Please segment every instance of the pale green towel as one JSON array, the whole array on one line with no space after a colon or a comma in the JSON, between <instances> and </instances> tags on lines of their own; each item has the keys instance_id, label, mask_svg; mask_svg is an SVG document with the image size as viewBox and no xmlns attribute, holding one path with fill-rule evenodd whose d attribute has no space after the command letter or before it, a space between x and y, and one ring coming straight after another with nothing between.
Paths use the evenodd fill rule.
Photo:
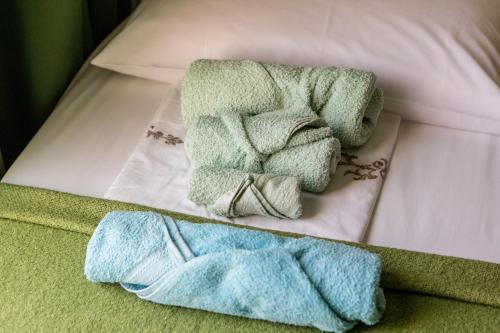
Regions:
<instances>
[{"instance_id":1,"label":"pale green towel","mask_svg":"<svg viewBox=\"0 0 500 333\"><path fill-rule=\"evenodd\" d=\"M194 168L205 166L220 169L235 169L251 173L267 173L275 175L297 177L301 182L301 189L313 192L320 192L324 190L330 181L330 174L334 173L336 165L340 157L340 142L332 136L332 132L324 120L319 118L312 110L290 109L277 111L250 116L232 112L221 112L219 116L201 116L189 126L185 140L185 147Z\"/></svg>"},{"instance_id":2,"label":"pale green towel","mask_svg":"<svg viewBox=\"0 0 500 333\"><path fill-rule=\"evenodd\" d=\"M299 178L278 176L267 174L251 174L237 170L225 169L220 170L206 167L202 167L194 170L191 177L188 198L198 204L208 205L208 209L215 214L231 217L254 215L272 216L280 218L289 218L294 219L300 217L302 213L299 182Z\"/></svg>"},{"instance_id":3,"label":"pale green towel","mask_svg":"<svg viewBox=\"0 0 500 333\"><path fill-rule=\"evenodd\" d=\"M311 109L325 120L331 128L334 136L338 138L344 147L357 146L365 143L373 131L383 104L383 94L381 89L375 87L376 78L373 73L352 69L329 67L305 68L261 63L247 60L198 60L192 63L183 82L181 100L181 104L184 122L188 125L192 124L197 117L204 115L217 115L225 111L246 114L255 114L290 108Z\"/></svg>"}]
</instances>

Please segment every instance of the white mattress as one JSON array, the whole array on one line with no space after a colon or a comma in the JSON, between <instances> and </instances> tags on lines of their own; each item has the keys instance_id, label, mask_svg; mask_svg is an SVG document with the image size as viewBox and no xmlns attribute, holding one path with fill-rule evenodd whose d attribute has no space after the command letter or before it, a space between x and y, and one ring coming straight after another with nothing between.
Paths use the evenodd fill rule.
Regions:
<instances>
[{"instance_id":1,"label":"white mattress","mask_svg":"<svg viewBox=\"0 0 500 333\"><path fill-rule=\"evenodd\" d=\"M490 261L500 263L500 155L500 137L484 134L472 133L403 121L391 165L375 213L365 237L367 243ZM3 178L3 182L40 187L89 196L102 197L118 174L136 145L167 90L166 84L131 77L90 66L85 66L80 76L63 98L49 119Z\"/></svg>"}]
</instances>

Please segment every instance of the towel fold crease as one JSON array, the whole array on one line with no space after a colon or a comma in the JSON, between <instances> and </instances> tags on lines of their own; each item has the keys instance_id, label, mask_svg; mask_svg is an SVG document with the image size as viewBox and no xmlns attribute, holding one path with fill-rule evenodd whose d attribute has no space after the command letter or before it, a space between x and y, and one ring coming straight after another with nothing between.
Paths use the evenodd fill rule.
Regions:
<instances>
[{"instance_id":1,"label":"towel fold crease","mask_svg":"<svg viewBox=\"0 0 500 333\"><path fill-rule=\"evenodd\" d=\"M237 170L223 169L214 169L206 167L201 167L194 170L191 176L188 197L191 201L201 205L208 205L208 210L217 215L232 217L252 215L274 216L272 217L295 219L301 216L302 212L301 197L299 181L296 177L286 177L267 174L251 174Z\"/></svg>"}]
</instances>

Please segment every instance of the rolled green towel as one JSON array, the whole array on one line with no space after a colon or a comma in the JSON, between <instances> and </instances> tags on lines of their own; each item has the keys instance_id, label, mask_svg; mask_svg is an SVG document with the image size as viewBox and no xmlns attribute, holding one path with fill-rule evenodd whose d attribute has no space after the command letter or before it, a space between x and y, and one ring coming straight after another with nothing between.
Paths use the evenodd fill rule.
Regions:
<instances>
[{"instance_id":1,"label":"rolled green towel","mask_svg":"<svg viewBox=\"0 0 500 333\"><path fill-rule=\"evenodd\" d=\"M197 117L205 115L217 115L225 111L247 114L255 114L290 108L309 108L324 119L332 129L333 135L339 139L344 147L359 146L365 143L375 128L379 114L383 106L383 91L375 86L376 76L372 73L353 69L329 67L305 68L262 63L248 60L197 60L191 64L183 82L181 100L181 104L184 122L189 126Z\"/></svg>"},{"instance_id":2,"label":"rolled green towel","mask_svg":"<svg viewBox=\"0 0 500 333\"><path fill-rule=\"evenodd\" d=\"M207 167L202 167L194 170L191 177L188 198L198 204L208 205L208 209L215 214L230 217L253 215L274 216L274 217L295 219L302 215L299 181L296 177L286 177L267 174L250 174L242 171L227 169L214 169Z\"/></svg>"},{"instance_id":3,"label":"rolled green towel","mask_svg":"<svg viewBox=\"0 0 500 333\"><path fill-rule=\"evenodd\" d=\"M323 119L318 117L312 110L290 109L271 112L250 116L232 112L221 112L219 116L200 116L188 128L185 140L185 148L194 168L205 166L220 169L234 169L252 173L267 173L282 176L288 176L300 178L301 189L313 192L320 192L324 190L330 181L330 174L334 173L336 165L340 157L340 143L332 134L331 130Z\"/></svg>"}]
</instances>

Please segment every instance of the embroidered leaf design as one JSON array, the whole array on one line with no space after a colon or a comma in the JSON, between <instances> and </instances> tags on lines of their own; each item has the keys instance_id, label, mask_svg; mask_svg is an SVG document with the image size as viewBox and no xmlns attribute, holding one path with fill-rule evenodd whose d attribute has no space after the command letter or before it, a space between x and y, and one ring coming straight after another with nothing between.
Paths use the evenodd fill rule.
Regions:
<instances>
[{"instance_id":1,"label":"embroidered leaf design","mask_svg":"<svg viewBox=\"0 0 500 333\"><path fill-rule=\"evenodd\" d=\"M179 144L184 142L181 139L170 134L169 134L164 137L165 139L165 143L170 145L174 145Z\"/></svg>"},{"instance_id":2,"label":"embroidered leaf design","mask_svg":"<svg viewBox=\"0 0 500 333\"><path fill-rule=\"evenodd\" d=\"M344 171L344 176L349 174L353 175L353 180L366 180L375 179L380 176L384 180L387 173L388 167L388 160L384 158L375 161L369 164L358 164L355 160L359 157L356 155L346 153L342 153L341 156L342 157L338 164L355 168Z\"/></svg>"},{"instance_id":3,"label":"embroidered leaf design","mask_svg":"<svg viewBox=\"0 0 500 333\"><path fill-rule=\"evenodd\" d=\"M154 131L154 126L150 126L150 128L147 132L146 138L152 138L156 140L164 139L164 142L168 145L172 145L181 144L183 143L182 139L171 134L166 134L161 131L157 130L158 131Z\"/></svg>"}]
</instances>

